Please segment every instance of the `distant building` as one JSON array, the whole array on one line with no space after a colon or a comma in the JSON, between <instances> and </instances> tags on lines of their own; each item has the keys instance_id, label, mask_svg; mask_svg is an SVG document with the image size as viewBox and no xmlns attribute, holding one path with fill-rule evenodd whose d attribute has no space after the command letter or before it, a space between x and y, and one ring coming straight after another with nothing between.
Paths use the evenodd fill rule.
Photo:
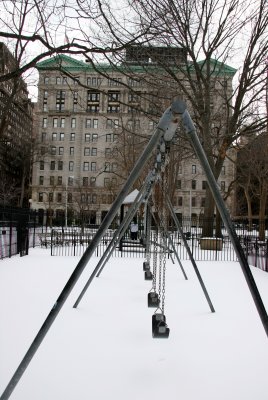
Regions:
<instances>
[{"instance_id":1,"label":"distant building","mask_svg":"<svg viewBox=\"0 0 268 400\"><path fill-rule=\"evenodd\" d=\"M41 210L50 210L54 217L61 217L68 211L68 216L72 216L74 212L82 214L89 223L99 223L106 214L121 186L131 170L133 163L140 154L148 138L152 134L161 114L169 104L174 93L171 82L165 82L160 88L158 80L149 77L145 65L156 69L158 57L165 57L172 66L173 61L184 63L186 56L181 49L159 48L151 48L150 55L141 48L134 47L127 50L125 62L121 66L116 68L109 65L100 65L96 68L87 63L62 55L46 60L38 64L39 78L39 89L37 109L38 132L37 139L40 149L34 164L32 183L32 207ZM181 151L180 158L173 159L177 165L174 180L176 186L172 197L176 214L198 216L202 214L206 183L198 161L191 151L185 159ZM222 192L226 191L234 176L234 166L226 159L219 181ZM229 90L232 90L231 82L234 71L231 67L225 66Z\"/></svg>"},{"instance_id":2,"label":"distant building","mask_svg":"<svg viewBox=\"0 0 268 400\"><path fill-rule=\"evenodd\" d=\"M0 187L0 205L10 206L13 205L17 206L20 205L28 206L31 157L32 126L33 116L33 108L28 96L27 86L23 79L15 77L0 83L0 178L1 182ZM0 76L16 70L16 61L12 54L4 43L0 43Z\"/></svg>"}]
</instances>

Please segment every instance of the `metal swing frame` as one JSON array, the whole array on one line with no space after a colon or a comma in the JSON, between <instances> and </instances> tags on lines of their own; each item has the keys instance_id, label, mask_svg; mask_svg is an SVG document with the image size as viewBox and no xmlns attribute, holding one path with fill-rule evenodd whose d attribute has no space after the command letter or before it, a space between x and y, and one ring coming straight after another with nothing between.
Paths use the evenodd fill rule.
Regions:
<instances>
[{"instance_id":1,"label":"metal swing frame","mask_svg":"<svg viewBox=\"0 0 268 400\"><path fill-rule=\"evenodd\" d=\"M160 120L151 138L130 174L125 184L118 195L95 235L92 241L81 258L57 299L25 355L8 383L0 398L0 400L7 400L10 396L27 368L31 360L41 344L64 304L88 263L98 245L117 213L122 203L140 174L156 146L160 144L161 139L168 143L170 143L174 136L180 121L182 120L184 128L190 140L207 178L208 183L218 209L232 242L245 278L266 333L268 337L268 316L261 297L246 258L219 190L215 179L199 139L193 123L184 103L179 100L175 100L170 107L167 108ZM100 269L97 265L92 274L92 279Z\"/></svg>"}]
</instances>

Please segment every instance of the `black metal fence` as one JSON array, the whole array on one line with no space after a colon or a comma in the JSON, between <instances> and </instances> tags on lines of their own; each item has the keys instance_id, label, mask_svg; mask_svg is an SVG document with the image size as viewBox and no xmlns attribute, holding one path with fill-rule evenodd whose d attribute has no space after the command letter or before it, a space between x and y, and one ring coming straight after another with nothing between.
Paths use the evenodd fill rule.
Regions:
<instances>
[{"instance_id":1,"label":"black metal fence","mask_svg":"<svg viewBox=\"0 0 268 400\"><path fill-rule=\"evenodd\" d=\"M53 256L81 256L88 245L93 239L99 225L84 223L80 226L66 226L62 224L58 226L51 226L49 216L35 210L23 209L0 208L0 258L10 257L17 254L27 255L29 248L37 246L49 248ZM189 246L194 257L197 261L204 260L211 261L215 260L222 261L236 261L236 255L224 226L221 227L221 238L216 240L202 238L202 228L204 220L200 221L187 218L181 218L181 224ZM234 222L237 234L250 264L268 272L268 227L266 227L264 240L259 240L259 224L249 225L247 220L242 221ZM129 231L127 231L119 245L114 249L113 256L118 257L145 257L145 251L140 241L131 240ZM168 232L178 256L182 261L189 258L185 247L181 238L172 226ZM95 256L102 256L115 231L114 223L103 237L95 252ZM139 229L139 239L143 233L143 226L140 220ZM171 252L170 257L176 256Z\"/></svg>"}]
</instances>

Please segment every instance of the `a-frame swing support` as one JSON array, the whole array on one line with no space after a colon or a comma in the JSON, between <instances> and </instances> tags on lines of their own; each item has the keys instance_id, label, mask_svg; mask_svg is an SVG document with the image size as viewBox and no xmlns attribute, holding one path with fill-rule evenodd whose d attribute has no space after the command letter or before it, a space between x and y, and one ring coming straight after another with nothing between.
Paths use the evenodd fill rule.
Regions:
<instances>
[{"instance_id":1,"label":"a-frame swing support","mask_svg":"<svg viewBox=\"0 0 268 400\"><path fill-rule=\"evenodd\" d=\"M111 207L95 235L70 277L37 334L29 348L5 389L0 398L0 400L7 400L12 393L39 347L71 292L105 233L112 222L122 203L142 171L155 147L160 143L162 137L166 142L170 142L174 136L181 117L185 129L207 177L208 182L216 204L232 242L255 304L267 335L268 337L268 317L260 295L242 248L232 224L230 217L220 194L217 184L197 135L194 125L184 103L177 99L165 112L161 118L149 142L140 157L137 161L126 182ZM93 272L94 277L99 270L97 266Z\"/></svg>"},{"instance_id":2,"label":"a-frame swing support","mask_svg":"<svg viewBox=\"0 0 268 400\"><path fill-rule=\"evenodd\" d=\"M15 388L46 335L71 292L105 233L109 227L117 213L122 203L136 181L151 155L152 152L159 142L161 137L165 137L165 140L171 140L174 136L180 120L180 116L184 111L184 107L178 99L165 111L158 124L150 140L140 157L137 161L127 180L101 224L92 241L84 253L70 277L45 320L29 348L1 396L0 400L7 400L10 396ZM94 277L98 271L97 266L94 271Z\"/></svg>"}]
</instances>

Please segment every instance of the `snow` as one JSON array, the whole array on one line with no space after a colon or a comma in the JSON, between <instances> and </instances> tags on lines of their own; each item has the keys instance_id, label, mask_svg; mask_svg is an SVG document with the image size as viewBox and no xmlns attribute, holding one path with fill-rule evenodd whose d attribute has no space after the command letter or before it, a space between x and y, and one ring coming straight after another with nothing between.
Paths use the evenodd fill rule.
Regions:
<instances>
[{"instance_id":1,"label":"snow","mask_svg":"<svg viewBox=\"0 0 268 400\"><path fill-rule=\"evenodd\" d=\"M147 295L152 286L151 281L144 281L143 259L111 257L100 277L94 279L77 309L72 307L98 260L92 258L70 295L51 328L10 397L13 400L109 400L181 399L186 400L267 400L268 341L239 264L232 262L197 262L198 267L216 311L211 313L190 261L182 262L189 280L185 280L178 264L167 260L167 273L165 313L170 331L169 339L153 339L151 333L151 319L154 309L147 307ZM30 256L8 258L0 262L0 392L2 393L26 352L79 260L75 257L51 257L48 249L30 249ZM253 267L254 277L267 310L268 308L268 274Z\"/></svg>"}]
</instances>

